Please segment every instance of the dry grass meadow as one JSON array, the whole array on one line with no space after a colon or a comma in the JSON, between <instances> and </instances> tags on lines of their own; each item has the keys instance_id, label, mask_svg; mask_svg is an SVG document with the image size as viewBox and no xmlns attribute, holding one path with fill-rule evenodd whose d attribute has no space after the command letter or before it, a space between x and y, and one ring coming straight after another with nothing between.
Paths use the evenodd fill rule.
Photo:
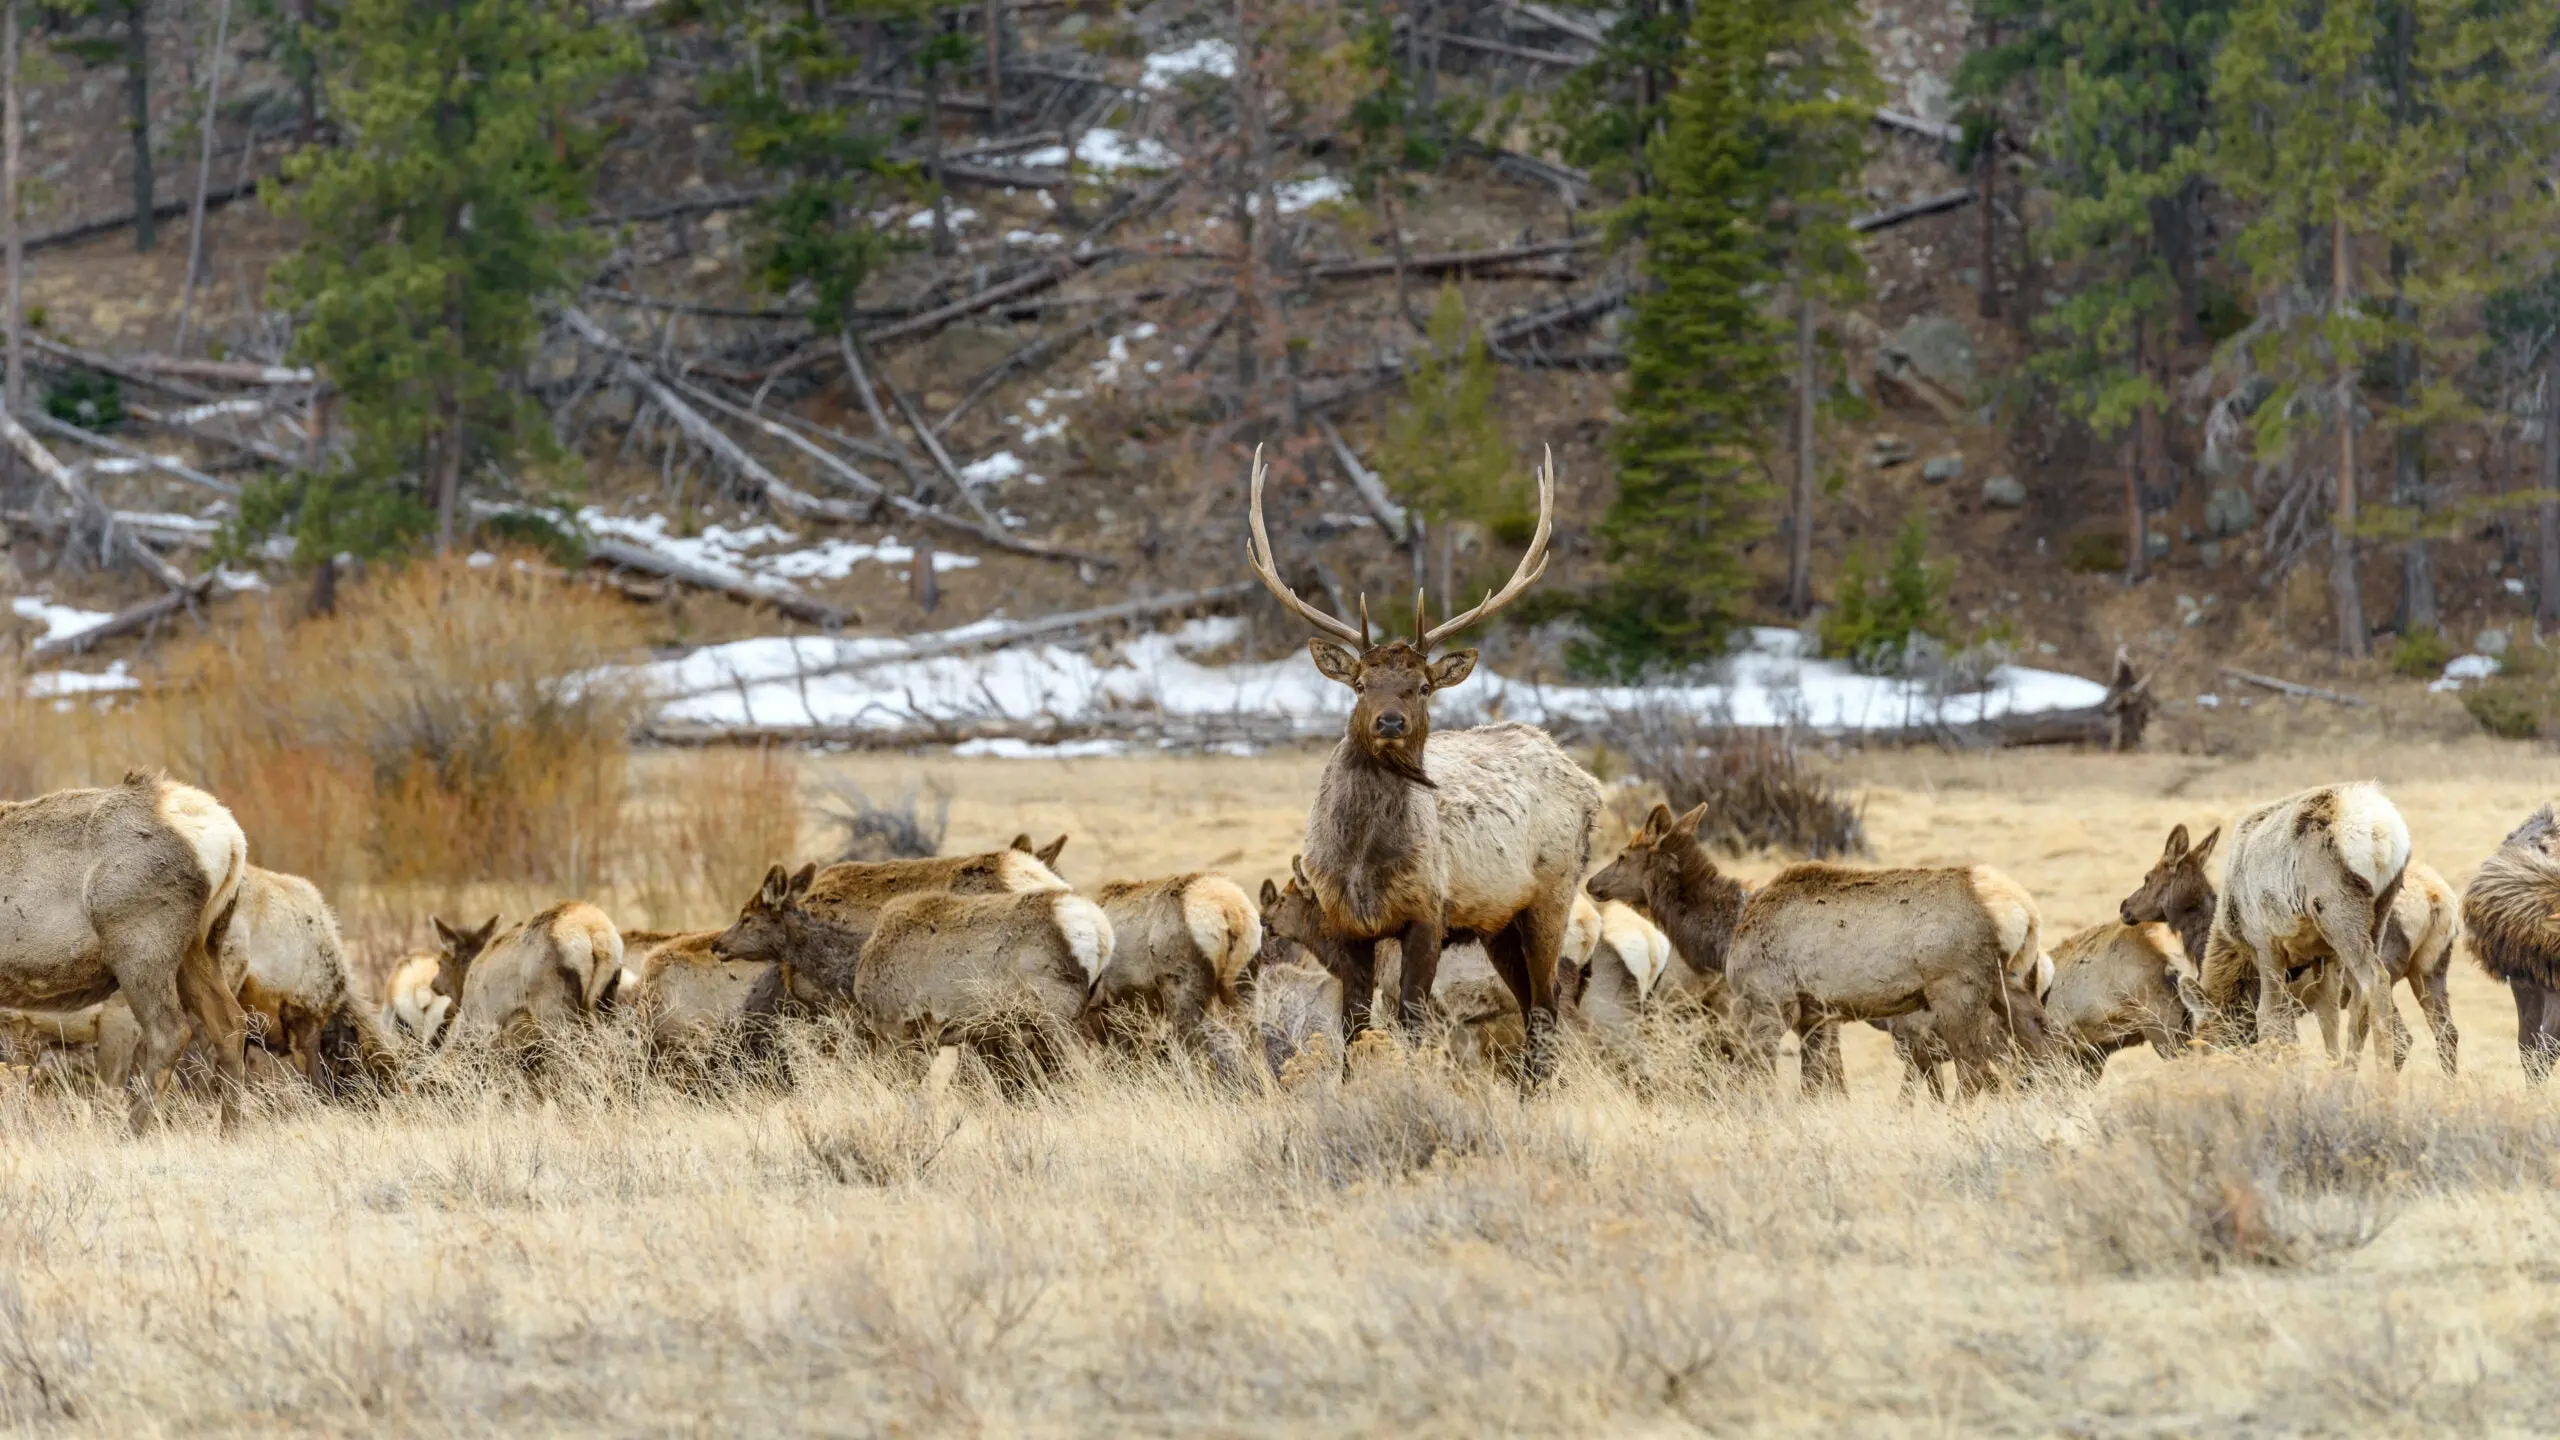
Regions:
<instances>
[{"instance_id":1,"label":"dry grass meadow","mask_svg":"<svg viewBox=\"0 0 2560 1440\"><path fill-rule=\"evenodd\" d=\"M2521 1086L2505 1000L2457 957L2464 1075L2438 1076L2426 1038L2397 1082L2339 1072L2312 1052L2249 1060L2121 1057L2097 1090L2042 1089L1951 1106L1903 1099L1880 1034L1854 1030L1847 1099L1804 1102L1700 1065L1693 1038L1666 1028L1624 1067L1578 1052L1537 1096L1422 1052L1363 1055L1351 1073L1265 1094L1191 1070L1092 1058L1046 1089L1007 1098L969 1069L944 1092L816 1027L791 1035L793 1083L690 1091L651 1076L632 1035L598 1032L539 1091L463 1056L436 1062L377 1105L336 1108L269 1090L231 1137L196 1109L137 1139L107 1099L43 1086L0 1089L0 1420L15 1430L84 1433L1005 1434L1390 1432L2148 1435L2545 1432L2560 1409L2560 1098ZM619 787L617 803L473 824L578 827L584 856L527 881L406 831L469 787L422 792L387 760L356 781L361 725L337 710L250 735L240 695L201 677L184 706L120 717L9 714L19 790L111 774L137 745L223 738L254 853L325 869L369 968L421 939L428 909L523 912L582 887L634 925L719 924L776 848L824 854L844 795L947 794L950 850L1065 832L1071 881L1215 866L1249 882L1284 872L1319 756L1027 761L641 752L555 784ZM2428 857L2458 883L2523 811L2560 788L2560 760L2510 746L2329 744L2269 759L1900 753L1842 759L1883 864L1992 860L2035 889L2057 931L2106 918L2176 821L2203 827L2290 786L2356 774L2387 781ZM248 763L317 776L300 811L258 794ZM297 814L334 816L330 847L296 831Z\"/></svg>"}]
</instances>

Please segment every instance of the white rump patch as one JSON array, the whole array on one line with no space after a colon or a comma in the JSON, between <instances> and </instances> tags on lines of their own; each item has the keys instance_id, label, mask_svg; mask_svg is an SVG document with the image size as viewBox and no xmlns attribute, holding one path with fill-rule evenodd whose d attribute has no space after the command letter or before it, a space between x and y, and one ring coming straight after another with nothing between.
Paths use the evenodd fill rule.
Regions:
<instances>
[{"instance_id":1,"label":"white rump patch","mask_svg":"<svg viewBox=\"0 0 2560 1440\"><path fill-rule=\"evenodd\" d=\"M2041 947L2035 947L2040 918L2032 899L2016 882L1991 866L1973 866L1969 872L1971 888L1992 923L2007 972L2021 982L2040 972L2029 956L2041 958Z\"/></svg>"},{"instance_id":2,"label":"white rump patch","mask_svg":"<svg viewBox=\"0 0 2560 1440\"><path fill-rule=\"evenodd\" d=\"M1258 911L1241 887L1224 876L1209 875L1195 880L1183 888L1181 899L1185 926L1198 953L1207 959L1222 982L1232 982L1261 946L1261 926Z\"/></svg>"},{"instance_id":3,"label":"white rump patch","mask_svg":"<svg viewBox=\"0 0 2560 1440\"><path fill-rule=\"evenodd\" d=\"M210 888L205 913L199 925L199 936L209 931L212 921L235 896L247 866L245 835L229 810L207 792L165 780L160 787L156 808L159 818L189 845Z\"/></svg>"},{"instance_id":4,"label":"white rump patch","mask_svg":"<svg viewBox=\"0 0 2560 1440\"><path fill-rule=\"evenodd\" d=\"M2055 962L2049 953L2039 951L2036 959L2032 994L2041 1002L2049 996L2055 977Z\"/></svg>"},{"instance_id":5,"label":"white rump patch","mask_svg":"<svg viewBox=\"0 0 2560 1440\"><path fill-rule=\"evenodd\" d=\"M1589 961L1602 938L1604 926L1600 909L1585 892L1576 891L1562 945L1562 956L1567 962L1578 965Z\"/></svg>"},{"instance_id":6,"label":"white rump patch","mask_svg":"<svg viewBox=\"0 0 2560 1440\"><path fill-rule=\"evenodd\" d=\"M1645 1000L1667 970L1673 950L1666 934L1633 908L1621 902L1611 902L1599 910L1601 939L1622 958L1636 984L1639 1002Z\"/></svg>"},{"instance_id":7,"label":"white rump patch","mask_svg":"<svg viewBox=\"0 0 2560 1440\"><path fill-rule=\"evenodd\" d=\"M1008 848L1000 852L999 866L1004 889L1010 893L1064 892L1071 888L1036 856L1019 850Z\"/></svg>"},{"instance_id":8,"label":"white rump patch","mask_svg":"<svg viewBox=\"0 0 2560 1440\"><path fill-rule=\"evenodd\" d=\"M2404 818L2378 785L2369 782L2340 786L2339 851L2344 863L2377 891L2395 875L2401 874L2409 861L2412 846Z\"/></svg>"},{"instance_id":9,"label":"white rump patch","mask_svg":"<svg viewBox=\"0 0 2560 1440\"><path fill-rule=\"evenodd\" d=\"M1109 919L1100 907L1087 898L1063 892L1053 901L1053 915L1065 944L1085 974L1088 993L1110 962L1115 948L1115 936Z\"/></svg>"}]
</instances>

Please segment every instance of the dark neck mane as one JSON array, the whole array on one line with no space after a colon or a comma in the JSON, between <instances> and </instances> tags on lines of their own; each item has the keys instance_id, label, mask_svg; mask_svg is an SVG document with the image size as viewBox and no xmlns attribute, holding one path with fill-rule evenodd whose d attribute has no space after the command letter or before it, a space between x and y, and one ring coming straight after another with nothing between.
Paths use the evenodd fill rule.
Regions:
<instances>
[{"instance_id":1,"label":"dark neck mane","mask_svg":"<svg viewBox=\"0 0 2560 1440\"><path fill-rule=\"evenodd\" d=\"M1721 874L1700 846L1683 855L1678 877L1669 884L1652 887L1668 893L1648 894L1648 907L1683 960L1698 974L1723 973L1726 954L1745 897L1742 885Z\"/></svg>"},{"instance_id":2,"label":"dark neck mane","mask_svg":"<svg viewBox=\"0 0 2560 1440\"><path fill-rule=\"evenodd\" d=\"M2201 973L2218 898L2215 889L2208 883L2203 886L2203 897L2201 903L2188 909L2184 914L2172 914L2168 918L2186 951L2191 965Z\"/></svg>"}]
</instances>

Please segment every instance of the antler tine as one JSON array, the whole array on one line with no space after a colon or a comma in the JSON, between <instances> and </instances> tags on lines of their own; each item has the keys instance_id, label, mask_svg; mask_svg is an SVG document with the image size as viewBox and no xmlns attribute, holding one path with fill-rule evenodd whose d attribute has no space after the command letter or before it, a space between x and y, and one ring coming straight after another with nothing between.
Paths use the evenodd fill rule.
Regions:
<instances>
[{"instance_id":1,"label":"antler tine","mask_svg":"<svg viewBox=\"0 0 2560 1440\"><path fill-rule=\"evenodd\" d=\"M1323 633L1345 642L1359 644L1364 651L1370 647L1364 629L1358 630L1304 601L1277 576L1263 513L1263 489L1267 471L1261 448L1257 446L1251 473L1250 494L1248 560L1255 575L1282 604Z\"/></svg>"},{"instance_id":2,"label":"antler tine","mask_svg":"<svg viewBox=\"0 0 2560 1440\"><path fill-rule=\"evenodd\" d=\"M1358 596L1360 642L1364 651L1373 645L1371 621L1364 591Z\"/></svg>"},{"instance_id":3,"label":"antler tine","mask_svg":"<svg viewBox=\"0 0 2560 1440\"><path fill-rule=\"evenodd\" d=\"M1532 540L1510 579L1496 592L1490 592L1477 606L1443 621L1422 634L1418 647L1426 651L1454 633L1498 613L1543 575L1549 558L1548 550L1554 504L1554 472L1552 448L1547 446L1543 465L1538 470L1540 514Z\"/></svg>"},{"instance_id":4,"label":"antler tine","mask_svg":"<svg viewBox=\"0 0 2560 1440\"><path fill-rule=\"evenodd\" d=\"M1418 585L1415 592L1413 633L1416 638L1417 647L1425 648L1422 638L1425 634L1427 618L1425 588Z\"/></svg>"}]
</instances>

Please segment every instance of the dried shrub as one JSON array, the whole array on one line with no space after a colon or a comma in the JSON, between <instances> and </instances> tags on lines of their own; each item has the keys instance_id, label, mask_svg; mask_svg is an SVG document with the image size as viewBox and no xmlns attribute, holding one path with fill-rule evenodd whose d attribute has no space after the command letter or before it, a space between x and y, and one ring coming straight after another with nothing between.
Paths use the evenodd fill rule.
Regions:
<instances>
[{"instance_id":1,"label":"dried shrub","mask_svg":"<svg viewBox=\"0 0 2560 1440\"><path fill-rule=\"evenodd\" d=\"M357 883L448 886L499 879L577 890L589 886L619 839L630 731L645 697L595 673L635 649L622 602L509 562L474 567L460 558L417 563L342 591L334 615L294 624L272 606L219 642L198 643L173 657L163 691L138 711L135 741L148 755L221 795L239 817L263 863L336 886Z\"/></svg>"},{"instance_id":2,"label":"dried shrub","mask_svg":"<svg viewBox=\"0 0 2560 1440\"><path fill-rule=\"evenodd\" d=\"M638 823L648 834L625 850L636 872L626 877L652 915L670 918L690 914L707 924L751 894L770 865L791 860L799 854L799 762L797 752L779 747L693 752L675 764L642 770Z\"/></svg>"},{"instance_id":3,"label":"dried shrub","mask_svg":"<svg viewBox=\"0 0 2560 1440\"><path fill-rule=\"evenodd\" d=\"M1700 830L1701 841L1738 853L1762 849L1786 850L1818 858L1862 852L1866 848L1862 808L1845 797L1833 781L1814 772L1805 762L1795 731L1708 724L1674 706L1655 705L1613 714L1609 733L1636 773L1659 787L1675 812L1707 804Z\"/></svg>"},{"instance_id":4,"label":"dried shrub","mask_svg":"<svg viewBox=\"0 0 2560 1440\"><path fill-rule=\"evenodd\" d=\"M1485 1107L1450 1086L1448 1072L1410 1063L1380 1066L1340 1086L1308 1089L1271 1113L1263 1125L1263 1140L1273 1168L1296 1181L1337 1189L1365 1182L1390 1181L1430 1168L1436 1161L1489 1153L1502 1147Z\"/></svg>"},{"instance_id":5,"label":"dried shrub","mask_svg":"<svg viewBox=\"0 0 2560 1440\"><path fill-rule=\"evenodd\" d=\"M951 795L939 786L908 790L883 803L856 786L840 785L834 790L835 803L827 817L844 832L838 860L866 862L907 858L925 858L937 855L947 832Z\"/></svg>"},{"instance_id":6,"label":"dried shrub","mask_svg":"<svg viewBox=\"0 0 2560 1440\"><path fill-rule=\"evenodd\" d=\"M2253 1058L2184 1064L2115 1096L2097 1112L2102 1141L2057 1171L2058 1207L2070 1232L2099 1263L2126 1273L2205 1271L2233 1266L2290 1266L2369 1243L2418 1189L2450 1186L2505 1187L2550 1181L2560 1119L2529 1106L2481 1101L2453 1113L2423 1100L2375 1088L2354 1075Z\"/></svg>"}]
</instances>

